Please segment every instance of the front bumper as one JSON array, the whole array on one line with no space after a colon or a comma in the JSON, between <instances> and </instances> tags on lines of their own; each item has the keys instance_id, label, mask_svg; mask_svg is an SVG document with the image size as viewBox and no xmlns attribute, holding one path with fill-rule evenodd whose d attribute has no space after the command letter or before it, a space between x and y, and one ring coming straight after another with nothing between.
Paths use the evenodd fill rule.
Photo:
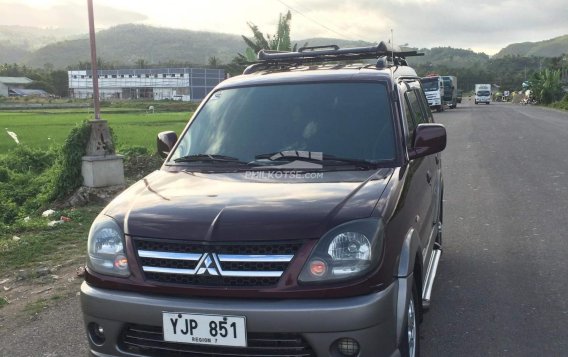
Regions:
<instances>
[{"instance_id":1,"label":"front bumper","mask_svg":"<svg viewBox=\"0 0 568 357\"><path fill-rule=\"evenodd\" d=\"M336 341L341 338L349 337L358 341L361 349L358 357L398 356L397 340L397 306L399 291L403 286L396 282L382 291L368 295L341 299L273 300L186 298L150 295L96 288L84 282L81 287L81 303L86 327L93 322L104 328L105 338L104 343L95 344L89 333L90 352L94 356L151 356L143 351L135 352L123 348L122 338L126 326L130 324L162 327L162 313L166 311L246 316L247 333L297 333L308 343L316 357L341 356L336 350Z\"/></svg>"}]
</instances>

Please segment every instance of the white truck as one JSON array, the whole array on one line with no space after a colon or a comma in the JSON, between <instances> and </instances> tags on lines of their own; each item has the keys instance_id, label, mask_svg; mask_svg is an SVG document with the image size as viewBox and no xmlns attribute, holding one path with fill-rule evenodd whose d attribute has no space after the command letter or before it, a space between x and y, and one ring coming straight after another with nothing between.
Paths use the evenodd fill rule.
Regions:
<instances>
[{"instance_id":1,"label":"white truck","mask_svg":"<svg viewBox=\"0 0 568 357\"><path fill-rule=\"evenodd\" d=\"M490 104L491 100L491 85L489 84L475 84L475 104L482 103Z\"/></svg>"},{"instance_id":2,"label":"white truck","mask_svg":"<svg viewBox=\"0 0 568 357\"><path fill-rule=\"evenodd\" d=\"M435 108L439 112L444 111L444 82L442 76L429 76L427 77L422 77L421 80L424 91L429 104L430 108Z\"/></svg>"}]
</instances>

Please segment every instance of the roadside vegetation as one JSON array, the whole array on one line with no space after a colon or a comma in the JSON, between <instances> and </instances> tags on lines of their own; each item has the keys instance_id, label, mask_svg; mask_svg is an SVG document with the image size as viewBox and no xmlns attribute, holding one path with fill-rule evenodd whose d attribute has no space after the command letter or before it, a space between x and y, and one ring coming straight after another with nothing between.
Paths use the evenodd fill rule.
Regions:
<instances>
[{"instance_id":1,"label":"roadside vegetation","mask_svg":"<svg viewBox=\"0 0 568 357\"><path fill-rule=\"evenodd\" d=\"M0 231L8 233L21 226L26 227L20 222L28 216L32 217L56 201L62 200L80 186L82 182L80 170L81 162L90 133L86 120L90 115L85 112L77 112L65 110L44 111L0 112L0 128L6 128L0 135L0 164ZM140 113L117 113L107 114L102 117L108 120L112 129L117 153L125 155L125 172L130 182L140 178L149 171L159 167L161 159L156 156L155 142L157 132L168 130L181 131L189 118L190 112ZM15 138L9 135L15 133Z\"/></svg>"},{"instance_id":2,"label":"roadside vegetation","mask_svg":"<svg viewBox=\"0 0 568 357\"><path fill-rule=\"evenodd\" d=\"M90 130L86 122L91 116L87 109L51 109L46 110L0 111L0 309L9 314L22 313L26 316L33 316L61 299L75 294L85 260L88 232L91 224L105 204L97 200L86 205L73 205L70 199L82 184L80 168ZM117 153L124 155L124 167L127 186L160 167L162 160L156 153L156 133L166 130L181 132L196 105L182 107L183 111L172 111L180 108L179 103L169 102L156 103L140 102L133 105L106 103L102 117L108 120L112 131ZM146 113L148 105L154 105L155 113ZM108 194L108 200L122 188L118 188ZM46 218L41 214L48 210L53 210ZM15 133L16 140L8 132Z\"/></svg>"}]
</instances>

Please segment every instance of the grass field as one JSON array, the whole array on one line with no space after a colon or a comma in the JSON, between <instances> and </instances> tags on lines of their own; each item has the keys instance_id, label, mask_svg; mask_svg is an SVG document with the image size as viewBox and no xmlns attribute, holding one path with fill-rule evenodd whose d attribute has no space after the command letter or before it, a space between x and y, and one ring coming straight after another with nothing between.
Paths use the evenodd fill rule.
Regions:
<instances>
[{"instance_id":1,"label":"grass field","mask_svg":"<svg viewBox=\"0 0 568 357\"><path fill-rule=\"evenodd\" d=\"M17 145L13 139L6 132L7 130L17 134L20 143L39 148L47 148L53 144L62 144L71 130L77 124L85 120L93 119L91 114L87 110L60 110L16 111L13 112L0 111L0 154L5 153ZM172 130L179 134L191 116L191 112L174 112L147 114L143 112L123 112L115 109L101 115L102 119L108 120L109 124L113 130L118 142L116 147L135 145L145 146L152 151L156 150L156 134L161 131Z\"/></svg>"}]
</instances>

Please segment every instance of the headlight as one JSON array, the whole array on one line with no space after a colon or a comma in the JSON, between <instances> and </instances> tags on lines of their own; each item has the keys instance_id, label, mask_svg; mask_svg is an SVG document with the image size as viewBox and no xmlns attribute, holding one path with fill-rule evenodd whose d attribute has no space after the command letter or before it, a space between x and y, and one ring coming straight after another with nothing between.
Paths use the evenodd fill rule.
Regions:
<instances>
[{"instance_id":1,"label":"headlight","mask_svg":"<svg viewBox=\"0 0 568 357\"><path fill-rule=\"evenodd\" d=\"M88 255L87 266L94 271L102 274L126 277L130 275L127 258L124 249L124 235L118 225L112 218L103 215L99 215L92 224L89 234L88 241Z\"/></svg>"},{"instance_id":2,"label":"headlight","mask_svg":"<svg viewBox=\"0 0 568 357\"><path fill-rule=\"evenodd\" d=\"M383 233L381 220L375 219L364 219L346 223L339 226L326 233L319 241L299 276L299 281L304 283L317 282L327 282L353 278L361 276L375 268L378 264L383 241Z\"/></svg>"}]
</instances>

